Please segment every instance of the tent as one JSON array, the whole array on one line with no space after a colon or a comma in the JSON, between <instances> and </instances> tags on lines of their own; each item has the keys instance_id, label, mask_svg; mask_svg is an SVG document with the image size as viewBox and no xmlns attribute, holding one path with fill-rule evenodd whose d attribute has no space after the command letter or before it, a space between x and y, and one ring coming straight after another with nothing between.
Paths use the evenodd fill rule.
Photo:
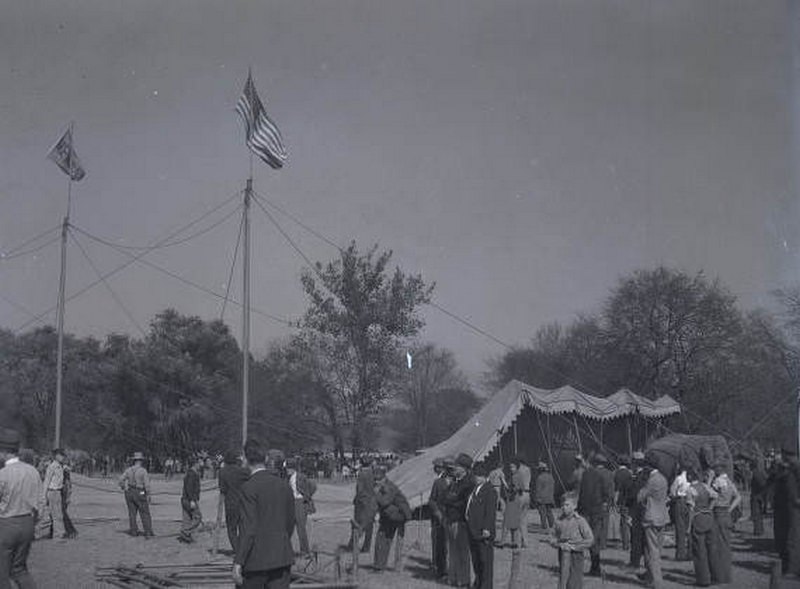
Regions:
<instances>
[{"instance_id":1,"label":"tent","mask_svg":"<svg viewBox=\"0 0 800 589\"><path fill-rule=\"evenodd\" d=\"M601 398L586 394L570 386L549 390L541 389L513 380L491 397L482 409L449 438L392 469L387 476L402 489L413 508L425 503L433 481L432 459L466 453L477 462L482 461L492 464L506 460L513 454L522 455L531 465L541 461L549 463L559 483L563 486L573 457L576 452L588 453L600 449L612 457L647 445L647 441L662 434L662 419L680 413L680 405L668 396L653 400L644 399L624 388L610 397Z\"/></svg>"}]
</instances>

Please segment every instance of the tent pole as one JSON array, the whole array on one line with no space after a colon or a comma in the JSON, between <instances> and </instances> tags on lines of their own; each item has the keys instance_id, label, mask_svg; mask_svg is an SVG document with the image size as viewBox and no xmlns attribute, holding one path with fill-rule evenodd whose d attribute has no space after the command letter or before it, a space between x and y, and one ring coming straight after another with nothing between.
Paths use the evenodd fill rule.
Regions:
<instances>
[{"instance_id":1,"label":"tent pole","mask_svg":"<svg viewBox=\"0 0 800 589\"><path fill-rule=\"evenodd\" d=\"M517 426L517 422L516 420L513 424L514 442L514 454L517 455L518 453L518 445Z\"/></svg>"},{"instance_id":2,"label":"tent pole","mask_svg":"<svg viewBox=\"0 0 800 589\"><path fill-rule=\"evenodd\" d=\"M578 449L580 454L583 455L582 445L581 441L579 428L577 422L576 416L577 415L573 414L573 423L575 431L577 441Z\"/></svg>"},{"instance_id":3,"label":"tent pole","mask_svg":"<svg viewBox=\"0 0 800 589\"><path fill-rule=\"evenodd\" d=\"M633 449L631 429L631 416L629 415L626 420L627 437L628 445L629 456L633 455Z\"/></svg>"}]
</instances>

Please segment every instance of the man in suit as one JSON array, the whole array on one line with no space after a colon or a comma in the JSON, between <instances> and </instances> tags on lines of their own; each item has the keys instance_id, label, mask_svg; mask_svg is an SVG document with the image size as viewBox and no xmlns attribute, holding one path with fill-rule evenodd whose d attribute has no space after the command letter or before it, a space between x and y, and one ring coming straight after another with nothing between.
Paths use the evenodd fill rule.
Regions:
<instances>
[{"instance_id":1,"label":"man in suit","mask_svg":"<svg viewBox=\"0 0 800 589\"><path fill-rule=\"evenodd\" d=\"M432 567L435 571L439 579L447 576L446 525L442 500L449 486L449 480L446 476L443 458L437 458L433 461L434 471L437 475L431 490L428 504L431 516Z\"/></svg>"},{"instance_id":2,"label":"man in suit","mask_svg":"<svg viewBox=\"0 0 800 589\"><path fill-rule=\"evenodd\" d=\"M469 536L466 519L466 506L475 485L474 480L471 474L472 459L469 455L462 453L457 456L452 471L453 479L444 497L445 515L448 526L448 581L450 585L457 587L469 587L470 575L470 555Z\"/></svg>"},{"instance_id":3,"label":"man in suit","mask_svg":"<svg viewBox=\"0 0 800 589\"><path fill-rule=\"evenodd\" d=\"M272 474L275 465L266 465L266 452L257 440L251 439L246 442L244 449L246 462L252 474L242 486L240 533L239 545L235 556L232 574L234 582L246 589L289 589L291 580L291 569L294 559L291 541L295 523L295 503L288 481Z\"/></svg>"},{"instance_id":4,"label":"man in suit","mask_svg":"<svg viewBox=\"0 0 800 589\"><path fill-rule=\"evenodd\" d=\"M476 485L467 502L466 515L470 549L475 580L472 586L475 589L493 589L493 572L495 525L497 501L497 495L492 485L487 482L488 476L488 468L483 464L479 464L472 470Z\"/></svg>"},{"instance_id":5,"label":"man in suit","mask_svg":"<svg viewBox=\"0 0 800 589\"><path fill-rule=\"evenodd\" d=\"M605 476L600 470L600 466L606 463L605 457L599 453L594 456L591 467L585 470L582 476L578 504L578 513L584 517L592 528L594 542L590 549L591 564L588 576L601 576L601 551L605 548L604 525L609 506L613 500L613 478Z\"/></svg>"},{"instance_id":6,"label":"man in suit","mask_svg":"<svg viewBox=\"0 0 800 589\"><path fill-rule=\"evenodd\" d=\"M237 452L231 450L225 454L223 467L220 471L218 476L220 493L223 495L227 533L232 551L236 553L239 541L239 524L240 518L241 488L250 475L249 470L240 465L240 458Z\"/></svg>"},{"instance_id":7,"label":"man in suit","mask_svg":"<svg viewBox=\"0 0 800 589\"><path fill-rule=\"evenodd\" d=\"M202 458L198 457L193 457L190 462L190 467L185 474L183 484L183 491L181 499L182 517L182 523L178 541L188 544L194 542L193 534L200 526L202 522L202 516L199 505L201 485L199 472L202 462Z\"/></svg>"}]
</instances>

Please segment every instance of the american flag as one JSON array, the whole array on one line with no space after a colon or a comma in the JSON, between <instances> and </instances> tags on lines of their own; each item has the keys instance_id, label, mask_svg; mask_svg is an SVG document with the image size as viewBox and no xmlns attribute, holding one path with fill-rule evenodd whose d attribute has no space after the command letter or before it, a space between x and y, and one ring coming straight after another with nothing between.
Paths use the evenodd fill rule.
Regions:
<instances>
[{"instance_id":1,"label":"american flag","mask_svg":"<svg viewBox=\"0 0 800 589\"><path fill-rule=\"evenodd\" d=\"M250 71L248 76L243 92L236 105L236 111L242 118L245 125L246 137L246 143L249 148L273 169L278 169L282 168L287 158L287 154L280 131L275 124L268 116L258 95Z\"/></svg>"},{"instance_id":2,"label":"american flag","mask_svg":"<svg viewBox=\"0 0 800 589\"><path fill-rule=\"evenodd\" d=\"M72 125L71 125L64 134L50 150L47 157L56 164L74 181L79 181L85 177L85 171L73 147L72 130Z\"/></svg>"}]
</instances>

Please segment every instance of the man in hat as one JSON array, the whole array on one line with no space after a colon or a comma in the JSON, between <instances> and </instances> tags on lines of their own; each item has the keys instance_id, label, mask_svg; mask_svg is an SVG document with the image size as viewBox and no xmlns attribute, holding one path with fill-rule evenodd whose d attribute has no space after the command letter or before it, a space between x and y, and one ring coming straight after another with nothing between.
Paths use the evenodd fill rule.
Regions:
<instances>
[{"instance_id":1,"label":"man in hat","mask_svg":"<svg viewBox=\"0 0 800 589\"><path fill-rule=\"evenodd\" d=\"M605 547L604 528L610 503L613 499L613 479L609 479L601 472L601 468L606 464L606 458L598 452L592 460L592 465L582 474L580 492L578 502L578 511L587 521L591 527L594 539L594 543L590 549L591 564L588 576L601 576L601 552Z\"/></svg>"},{"instance_id":2,"label":"man in hat","mask_svg":"<svg viewBox=\"0 0 800 589\"><path fill-rule=\"evenodd\" d=\"M45 495L44 498L49 509L52 527L53 538L65 539L68 538L64 524L62 489L64 485L64 471L65 451L60 448L53 449L53 458L47 467L44 478L43 487Z\"/></svg>"},{"instance_id":3,"label":"man in hat","mask_svg":"<svg viewBox=\"0 0 800 589\"><path fill-rule=\"evenodd\" d=\"M555 522L553 512L555 505L554 495L555 493L555 481L546 462L539 462L538 467L538 472L534 484L534 499L540 516L541 526L543 530L548 530L553 527Z\"/></svg>"},{"instance_id":4,"label":"man in hat","mask_svg":"<svg viewBox=\"0 0 800 589\"><path fill-rule=\"evenodd\" d=\"M488 468L483 464L478 464L473 470L475 487L468 499L466 509L466 518L469 535L470 549L475 580L472 586L475 589L492 589L493 583L494 541L496 529L496 514L497 498L495 490L488 481Z\"/></svg>"},{"instance_id":5,"label":"man in hat","mask_svg":"<svg viewBox=\"0 0 800 589\"><path fill-rule=\"evenodd\" d=\"M132 536L138 536L137 513L141 516L145 539L154 536L149 505L151 494L150 479L147 471L143 465L145 456L140 452L135 452L132 458L133 464L124 471L119 480L119 485L123 490L129 516L129 528L127 533Z\"/></svg>"},{"instance_id":6,"label":"man in hat","mask_svg":"<svg viewBox=\"0 0 800 589\"><path fill-rule=\"evenodd\" d=\"M282 457L274 456L268 458L261 444L257 440L251 439L245 443L244 450L246 463L252 474L242 486L241 518L240 523L241 535L233 566L232 574L235 584L247 588L289 589L291 580L291 569L294 559L291 540L295 523L295 504L291 489L287 481L274 473L279 470L278 465L269 463Z\"/></svg>"},{"instance_id":7,"label":"man in hat","mask_svg":"<svg viewBox=\"0 0 800 589\"><path fill-rule=\"evenodd\" d=\"M199 472L204 458L198 456L194 456L190 460L188 469L184 477L181 501L182 515L182 523L178 540L183 543L194 543L193 532L199 528L202 522L202 516L199 505L201 485Z\"/></svg>"},{"instance_id":8,"label":"man in hat","mask_svg":"<svg viewBox=\"0 0 800 589\"><path fill-rule=\"evenodd\" d=\"M646 484L649 473L645 467L645 455L642 451L637 451L632 454L633 478L633 486L631 490L631 499L628 504L631 521L631 538L629 568L636 569L640 567L645 547L645 538L642 519L644 512L644 508L638 501L638 493Z\"/></svg>"},{"instance_id":9,"label":"man in hat","mask_svg":"<svg viewBox=\"0 0 800 589\"><path fill-rule=\"evenodd\" d=\"M380 465L373 468L374 473L375 493L379 517L379 524L375 542L374 559L374 567L376 571L382 571L386 568L392 542L397 535L395 550L395 570L399 572L402 567L402 556L405 531L405 522L411 519L411 510L406 498L400 489L386 477L386 468Z\"/></svg>"},{"instance_id":10,"label":"man in hat","mask_svg":"<svg viewBox=\"0 0 800 589\"><path fill-rule=\"evenodd\" d=\"M576 500L579 500L580 489L583 475L586 469L586 463L582 454L575 454L574 461L574 466L568 484L568 489L574 491L576 495Z\"/></svg>"},{"instance_id":11,"label":"man in hat","mask_svg":"<svg viewBox=\"0 0 800 589\"><path fill-rule=\"evenodd\" d=\"M515 465L515 471L512 476L512 484L517 494L517 498L520 508L520 543L522 548L527 547L527 517L530 507L530 492L532 477L531 471L525 461L521 456L517 455L511 459L511 464Z\"/></svg>"},{"instance_id":12,"label":"man in hat","mask_svg":"<svg viewBox=\"0 0 800 589\"><path fill-rule=\"evenodd\" d=\"M452 473L453 480L446 493L444 499L445 513L448 524L448 579L450 584L457 587L468 587L470 580L470 556L469 537L466 519L466 509L468 500L475 486L474 480L470 473L472 465L472 459L469 455L462 453L456 457Z\"/></svg>"},{"instance_id":13,"label":"man in hat","mask_svg":"<svg viewBox=\"0 0 800 589\"><path fill-rule=\"evenodd\" d=\"M449 486L449 480L446 475L444 459L436 458L433 462L433 467L436 478L431 489L428 505L431 515L431 524L432 566L438 578L447 577L447 546L446 524L444 516L443 498Z\"/></svg>"},{"instance_id":14,"label":"man in hat","mask_svg":"<svg viewBox=\"0 0 800 589\"><path fill-rule=\"evenodd\" d=\"M0 428L0 462L4 462L4 467L0 471L0 587L11 587L12 579L20 589L31 589L36 586L27 568L27 561L31 544L34 539L34 521L38 515L41 506L42 484L38 471L32 465L22 462L19 458L20 437L15 429Z\"/></svg>"},{"instance_id":15,"label":"man in hat","mask_svg":"<svg viewBox=\"0 0 800 589\"><path fill-rule=\"evenodd\" d=\"M302 555L308 555L310 550L307 532L307 518L309 514L313 514L315 510L313 503L313 496L316 491L316 484L299 471L299 462L298 457L290 460L286 462L286 467L289 483L292 490L295 506L295 526L298 535L299 551Z\"/></svg>"},{"instance_id":16,"label":"man in hat","mask_svg":"<svg viewBox=\"0 0 800 589\"><path fill-rule=\"evenodd\" d=\"M232 551L236 553L239 540L241 489L244 483L250 476L249 470L241 466L240 458L237 452L229 449L224 456L224 464L218 475L220 493L223 497L227 532Z\"/></svg>"},{"instance_id":17,"label":"man in hat","mask_svg":"<svg viewBox=\"0 0 800 589\"><path fill-rule=\"evenodd\" d=\"M623 551L629 551L630 547L631 530L630 513L630 505L635 499L633 475L629 467L631 462L629 456L620 456L618 460L619 464L618 468L614 471L614 481L615 497L614 502L617 507L620 517L620 534Z\"/></svg>"},{"instance_id":18,"label":"man in hat","mask_svg":"<svg viewBox=\"0 0 800 589\"><path fill-rule=\"evenodd\" d=\"M665 527L669 522L669 518L667 506L668 486L666 478L659 472L656 460L648 455L646 459L649 471L645 485L637 494L637 500L644 508L642 520L645 536L645 563L648 571L639 575L639 578L649 583L656 589L660 589L664 586L661 569L661 550L663 542L663 532Z\"/></svg>"},{"instance_id":19,"label":"man in hat","mask_svg":"<svg viewBox=\"0 0 800 589\"><path fill-rule=\"evenodd\" d=\"M675 561L684 561L691 560L689 547L690 539L690 533L689 529L690 521L690 511L688 501L688 497L690 485L686 468L682 464L678 463L676 468L677 474L670 487L669 494L672 513L672 519L674 523L676 551L675 556Z\"/></svg>"}]
</instances>

